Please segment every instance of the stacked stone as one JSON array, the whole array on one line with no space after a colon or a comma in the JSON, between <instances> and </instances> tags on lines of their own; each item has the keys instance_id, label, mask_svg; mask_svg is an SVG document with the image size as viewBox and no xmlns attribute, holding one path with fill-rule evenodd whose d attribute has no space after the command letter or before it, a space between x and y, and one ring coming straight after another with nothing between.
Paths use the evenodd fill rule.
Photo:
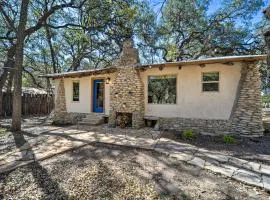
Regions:
<instances>
[{"instance_id":1,"label":"stacked stone","mask_svg":"<svg viewBox=\"0 0 270 200\"><path fill-rule=\"evenodd\" d=\"M230 122L227 120L217 120L205 119L185 118L160 118L159 120L159 124L162 130L176 130L181 132L185 130L192 129L194 132L199 133L204 133L218 135L223 135L230 134Z\"/></svg>"},{"instance_id":2,"label":"stacked stone","mask_svg":"<svg viewBox=\"0 0 270 200\"><path fill-rule=\"evenodd\" d=\"M62 79L60 79L59 84L57 88L56 95L55 104L55 108L54 112L53 121L55 124L62 124L66 123L65 121L67 114L66 104L65 93L64 80Z\"/></svg>"},{"instance_id":3,"label":"stacked stone","mask_svg":"<svg viewBox=\"0 0 270 200\"><path fill-rule=\"evenodd\" d=\"M110 107L109 122L109 126L116 126L116 119L117 113L132 113L132 128L139 128L144 126L144 87L138 71L134 68L139 62L138 50L133 47L133 40L126 40L123 46L123 50L121 54L120 59L115 63L117 70L115 79L111 85L110 92Z\"/></svg>"},{"instance_id":4,"label":"stacked stone","mask_svg":"<svg viewBox=\"0 0 270 200\"><path fill-rule=\"evenodd\" d=\"M139 57L139 53L137 49L132 47L135 45L132 39L129 39L125 41L122 48L122 53L121 51L120 58L113 64L118 68L124 68L133 67L140 63Z\"/></svg>"},{"instance_id":5,"label":"stacked stone","mask_svg":"<svg viewBox=\"0 0 270 200\"><path fill-rule=\"evenodd\" d=\"M243 63L241 73L241 77L239 85L239 92L235 107L233 111L231 120L232 124L232 133L247 136L259 136L263 135L262 111L262 101L260 91L261 82L260 81L260 75L258 66L254 63L247 63Z\"/></svg>"},{"instance_id":6,"label":"stacked stone","mask_svg":"<svg viewBox=\"0 0 270 200\"><path fill-rule=\"evenodd\" d=\"M159 124L162 129L171 129L181 131L189 129L199 132L206 132L216 134L228 134L246 136L259 136L263 135L262 110L262 103L260 91L260 75L258 66L253 61L252 63L244 62L241 71L241 76L235 101L235 104L232 110L230 120L207 120L201 119L179 118L159 118Z\"/></svg>"}]
</instances>

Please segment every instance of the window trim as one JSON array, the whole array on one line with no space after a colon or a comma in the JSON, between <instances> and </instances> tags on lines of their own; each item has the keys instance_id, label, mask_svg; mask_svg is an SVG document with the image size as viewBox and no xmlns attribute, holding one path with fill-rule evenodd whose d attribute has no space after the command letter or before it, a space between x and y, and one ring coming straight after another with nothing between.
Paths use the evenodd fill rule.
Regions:
<instances>
[{"instance_id":1,"label":"window trim","mask_svg":"<svg viewBox=\"0 0 270 200\"><path fill-rule=\"evenodd\" d=\"M145 98L148 105L160 105L173 106L179 104L177 103L178 101L178 74L150 74L152 75L147 75L147 87L146 94L147 92L146 96L147 94L146 98ZM161 103L163 104L155 103L149 103L148 100L148 96L149 92L148 89L149 81L149 77L151 77L152 76L175 76L176 80L176 98L175 103L171 104L172 103Z\"/></svg>"},{"instance_id":2,"label":"window trim","mask_svg":"<svg viewBox=\"0 0 270 200\"><path fill-rule=\"evenodd\" d=\"M219 93L220 91L220 73L221 75L220 71L203 71L205 72L201 72L201 92L204 93ZM203 74L206 73L218 73L219 75L219 80L217 81L203 81ZM218 83L218 91L204 91L203 88L203 84L205 83Z\"/></svg>"},{"instance_id":3,"label":"window trim","mask_svg":"<svg viewBox=\"0 0 270 200\"><path fill-rule=\"evenodd\" d=\"M71 99L72 103L80 103L80 98L81 100L80 95L80 80L72 80L72 87L71 88L72 92ZM73 87L73 83L79 83L79 100L78 101L74 101L73 98L74 94Z\"/></svg>"}]
</instances>

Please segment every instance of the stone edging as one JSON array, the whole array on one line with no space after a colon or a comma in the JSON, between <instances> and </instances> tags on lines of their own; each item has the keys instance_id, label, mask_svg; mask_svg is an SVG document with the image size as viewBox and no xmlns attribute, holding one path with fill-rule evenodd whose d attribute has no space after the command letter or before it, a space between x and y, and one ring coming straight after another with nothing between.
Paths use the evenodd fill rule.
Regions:
<instances>
[{"instance_id":1,"label":"stone edging","mask_svg":"<svg viewBox=\"0 0 270 200\"><path fill-rule=\"evenodd\" d=\"M176 159L177 160L189 164L194 165L199 167L228 177L246 184L262 188L270 192L270 170L264 171L258 171L261 167L257 169L252 167L248 170L248 169L239 168L229 164L232 164L237 160L243 163L249 163L254 166L258 165L263 166L267 165L261 165L257 163L247 161L230 156L224 156L229 158L227 162L230 162L227 165L225 160L213 160L209 157L205 160L200 157L195 156L197 153L193 154L193 155L181 152L170 152L162 148L149 147L145 146L119 144L115 144L104 142L96 142L101 143L109 145L115 145L129 147L133 147L145 150L151 150Z\"/></svg>"},{"instance_id":2,"label":"stone edging","mask_svg":"<svg viewBox=\"0 0 270 200\"><path fill-rule=\"evenodd\" d=\"M53 156L64 153L68 151L76 149L92 143L99 143L103 144L123 146L155 151L192 165L198 166L203 169L209 170L215 173L218 173L247 184L263 188L268 191L270 191L270 166L247 161L230 156L225 155L198 148L191 145L178 143L164 138L160 138L156 141L152 139L134 138L129 136L105 134L91 134L87 133L87 138L82 137L76 139L82 141L76 141L76 142L63 139L51 138L56 140L56 142L52 144L49 151L37 152L33 149L34 158L26 161L20 160L14 160L1 165L0 166L0 173L8 172L17 168L37 161L44 160Z\"/></svg>"}]
</instances>

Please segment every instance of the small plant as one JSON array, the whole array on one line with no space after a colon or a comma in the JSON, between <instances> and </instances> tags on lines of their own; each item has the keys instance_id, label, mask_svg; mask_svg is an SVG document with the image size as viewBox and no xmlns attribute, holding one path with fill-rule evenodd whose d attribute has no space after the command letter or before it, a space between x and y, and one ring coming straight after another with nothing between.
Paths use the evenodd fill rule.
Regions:
<instances>
[{"instance_id":1,"label":"small plant","mask_svg":"<svg viewBox=\"0 0 270 200\"><path fill-rule=\"evenodd\" d=\"M265 135L270 135L270 129L266 128L265 127L264 134Z\"/></svg>"},{"instance_id":2,"label":"small plant","mask_svg":"<svg viewBox=\"0 0 270 200\"><path fill-rule=\"evenodd\" d=\"M0 136L4 135L6 132L6 130L2 128L0 128Z\"/></svg>"},{"instance_id":3,"label":"small plant","mask_svg":"<svg viewBox=\"0 0 270 200\"><path fill-rule=\"evenodd\" d=\"M263 103L270 103L270 95L263 95L262 98Z\"/></svg>"},{"instance_id":4,"label":"small plant","mask_svg":"<svg viewBox=\"0 0 270 200\"><path fill-rule=\"evenodd\" d=\"M235 139L231 136L227 135L226 134L223 138L224 143L229 144L235 144Z\"/></svg>"},{"instance_id":5,"label":"small plant","mask_svg":"<svg viewBox=\"0 0 270 200\"><path fill-rule=\"evenodd\" d=\"M187 129L189 130L184 130L182 134L182 135L184 139L188 139L191 140L195 138L195 134L194 134L192 129Z\"/></svg>"}]
</instances>

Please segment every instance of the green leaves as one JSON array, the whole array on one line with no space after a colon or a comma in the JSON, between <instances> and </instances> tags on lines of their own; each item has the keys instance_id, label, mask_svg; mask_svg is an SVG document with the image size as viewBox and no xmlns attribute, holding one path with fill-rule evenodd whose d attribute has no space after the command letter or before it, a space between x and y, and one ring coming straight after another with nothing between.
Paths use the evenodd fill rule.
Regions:
<instances>
[{"instance_id":1,"label":"green leaves","mask_svg":"<svg viewBox=\"0 0 270 200\"><path fill-rule=\"evenodd\" d=\"M181 1L175 0L168 0L163 6L161 11L162 15L156 29L158 39L153 48L158 49L163 55L165 60L174 61L188 59L196 59L200 57L207 57L233 55L246 54L251 54L256 52L260 46L260 40L255 33L255 27L253 27L250 21L253 16L262 8L263 2L262 0L249 1L243 0L224 0L219 8L209 10L210 1L204 0L194 0L190 1L186 0Z\"/></svg>"}]
</instances>

